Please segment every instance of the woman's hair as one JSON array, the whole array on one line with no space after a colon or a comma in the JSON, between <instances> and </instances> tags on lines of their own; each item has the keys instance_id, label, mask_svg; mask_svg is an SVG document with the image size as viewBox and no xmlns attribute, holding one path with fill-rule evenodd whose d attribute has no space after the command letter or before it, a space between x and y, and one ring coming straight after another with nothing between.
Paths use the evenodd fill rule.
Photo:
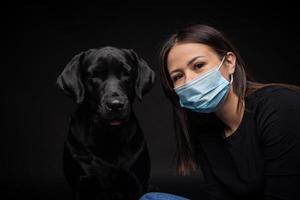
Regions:
<instances>
[{"instance_id":1,"label":"woman's hair","mask_svg":"<svg viewBox=\"0 0 300 200\"><path fill-rule=\"evenodd\" d=\"M207 45L212 48L220 59L228 52L234 53L236 57L236 63L235 70L233 74L233 90L238 97L238 113L242 108L242 103L245 97L260 88L271 85L277 86L281 86L300 91L300 87L295 85L280 83L270 83L266 84L257 82L247 73L244 61L232 43L226 38L224 34L212 27L205 25L195 25L183 29L170 36L163 45L160 52L160 71L161 81L164 93L171 102L173 107L173 115L176 143L176 151L174 156L176 163L176 170L179 175L186 175L193 171L196 171L197 166L195 157L188 125L187 110L181 107L179 103L179 98L174 90L174 86L169 73L167 65L167 58L170 51L175 44L182 43L199 43Z\"/></svg>"}]
</instances>

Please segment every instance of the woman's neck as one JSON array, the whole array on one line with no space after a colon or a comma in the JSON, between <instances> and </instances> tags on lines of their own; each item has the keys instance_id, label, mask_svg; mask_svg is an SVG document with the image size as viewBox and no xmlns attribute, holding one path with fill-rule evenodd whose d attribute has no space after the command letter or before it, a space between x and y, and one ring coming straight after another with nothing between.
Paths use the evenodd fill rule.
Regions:
<instances>
[{"instance_id":1,"label":"woman's neck","mask_svg":"<svg viewBox=\"0 0 300 200\"><path fill-rule=\"evenodd\" d=\"M216 111L215 112L219 119L223 121L227 127L226 127L224 131L225 133L225 137L232 135L239 126L243 117L244 111L244 100L242 103L242 108L239 112L238 109L238 98L236 94L233 91L232 87L230 87L230 90L222 106Z\"/></svg>"}]
</instances>

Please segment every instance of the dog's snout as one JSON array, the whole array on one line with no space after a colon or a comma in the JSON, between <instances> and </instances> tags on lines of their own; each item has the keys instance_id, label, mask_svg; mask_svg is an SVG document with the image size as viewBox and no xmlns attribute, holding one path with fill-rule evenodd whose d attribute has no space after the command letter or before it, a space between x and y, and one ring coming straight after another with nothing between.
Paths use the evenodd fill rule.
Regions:
<instances>
[{"instance_id":1,"label":"dog's snout","mask_svg":"<svg viewBox=\"0 0 300 200\"><path fill-rule=\"evenodd\" d=\"M119 110L123 109L124 105L124 103L117 99L113 99L113 100L107 102L106 105L108 109L113 110Z\"/></svg>"}]
</instances>

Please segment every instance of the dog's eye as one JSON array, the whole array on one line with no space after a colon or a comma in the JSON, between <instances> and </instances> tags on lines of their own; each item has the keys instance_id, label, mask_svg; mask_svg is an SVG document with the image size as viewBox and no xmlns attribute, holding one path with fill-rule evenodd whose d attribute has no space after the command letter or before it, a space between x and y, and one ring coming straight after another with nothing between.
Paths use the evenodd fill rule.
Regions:
<instances>
[{"instance_id":1,"label":"dog's eye","mask_svg":"<svg viewBox=\"0 0 300 200\"><path fill-rule=\"evenodd\" d=\"M122 69L121 74L127 76L131 73L130 72L126 70L123 70Z\"/></svg>"},{"instance_id":2,"label":"dog's eye","mask_svg":"<svg viewBox=\"0 0 300 200\"><path fill-rule=\"evenodd\" d=\"M101 78L106 77L108 72L107 69L96 69L98 70L94 70L91 75L92 78L99 78L100 77Z\"/></svg>"},{"instance_id":3,"label":"dog's eye","mask_svg":"<svg viewBox=\"0 0 300 200\"><path fill-rule=\"evenodd\" d=\"M94 78L99 77L103 74L100 73L102 72L96 71L94 72L92 77Z\"/></svg>"},{"instance_id":4,"label":"dog's eye","mask_svg":"<svg viewBox=\"0 0 300 200\"><path fill-rule=\"evenodd\" d=\"M91 77L87 79L88 83L91 84L96 84L94 83L98 80L95 80L98 78L92 77Z\"/></svg>"}]
</instances>

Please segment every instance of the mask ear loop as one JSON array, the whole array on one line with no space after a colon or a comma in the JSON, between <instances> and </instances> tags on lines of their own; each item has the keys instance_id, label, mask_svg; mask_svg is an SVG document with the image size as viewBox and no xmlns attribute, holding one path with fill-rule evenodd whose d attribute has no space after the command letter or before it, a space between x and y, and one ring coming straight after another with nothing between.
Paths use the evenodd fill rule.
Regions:
<instances>
[{"instance_id":1,"label":"mask ear loop","mask_svg":"<svg viewBox=\"0 0 300 200\"><path fill-rule=\"evenodd\" d=\"M219 70L221 66L222 66L225 59L226 55L222 58L221 62L217 68L217 70Z\"/></svg>"},{"instance_id":2,"label":"mask ear loop","mask_svg":"<svg viewBox=\"0 0 300 200\"><path fill-rule=\"evenodd\" d=\"M223 63L226 57L226 55L224 55L223 60L222 58L220 65L219 63L218 70L219 70ZM230 74L231 79L229 83L231 85L233 82L233 74Z\"/></svg>"},{"instance_id":3,"label":"mask ear loop","mask_svg":"<svg viewBox=\"0 0 300 200\"><path fill-rule=\"evenodd\" d=\"M233 74L230 74L231 80L230 79L230 84L234 83L233 82Z\"/></svg>"},{"instance_id":4,"label":"mask ear loop","mask_svg":"<svg viewBox=\"0 0 300 200\"><path fill-rule=\"evenodd\" d=\"M233 81L233 74L234 73L230 74L230 80L229 84L232 85ZM223 63L225 59L226 55L224 55L224 56L219 67L220 68Z\"/></svg>"}]
</instances>

